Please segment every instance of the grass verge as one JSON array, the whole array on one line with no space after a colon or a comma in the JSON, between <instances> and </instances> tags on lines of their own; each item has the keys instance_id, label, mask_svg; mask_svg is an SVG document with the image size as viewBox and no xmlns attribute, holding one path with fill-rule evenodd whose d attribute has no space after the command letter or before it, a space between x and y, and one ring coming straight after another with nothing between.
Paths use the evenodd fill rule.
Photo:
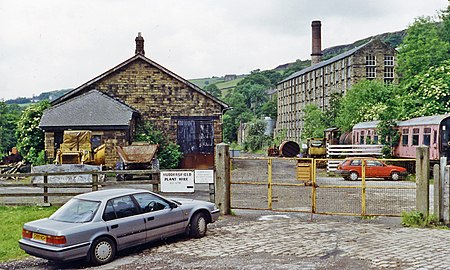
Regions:
<instances>
[{"instance_id":1,"label":"grass verge","mask_svg":"<svg viewBox=\"0 0 450 270\"><path fill-rule=\"evenodd\" d=\"M0 262L1 262L13 259L18 259L27 256L19 247L18 241L22 236L22 226L26 222L50 216L58 207L46 207L24 206L0 206Z\"/></svg>"}]
</instances>

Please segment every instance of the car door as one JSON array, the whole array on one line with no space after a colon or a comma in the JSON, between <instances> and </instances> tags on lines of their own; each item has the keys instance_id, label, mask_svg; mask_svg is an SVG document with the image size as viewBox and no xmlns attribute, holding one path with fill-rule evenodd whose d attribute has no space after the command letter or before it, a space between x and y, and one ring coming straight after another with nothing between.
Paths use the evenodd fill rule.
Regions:
<instances>
[{"instance_id":1,"label":"car door","mask_svg":"<svg viewBox=\"0 0 450 270\"><path fill-rule=\"evenodd\" d=\"M368 178L375 177L376 175L376 169L375 167L376 165L374 160L367 159L365 160L366 168L365 166L366 177Z\"/></svg>"},{"instance_id":2,"label":"car door","mask_svg":"<svg viewBox=\"0 0 450 270\"><path fill-rule=\"evenodd\" d=\"M141 209L145 221L146 231L146 241L150 241L167 237L184 232L187 225L188 218L187 214L185 215L180 207L174 207L166 200L156 195L149 193L141 193L132 195Z\"/></svg>"},{"instance_id":3,"label":"car door","mask_svg":"<svg viewBox=\"0 0 450 270\"><path fill-rule=\"evenodd\" d=\"M356 171L361 178L362 176L362 170L361 163L362 165L361 159L352 159L354 160L350 160L348 168L349 171Z\"/></svg>"},{"instance_id":4,"label":"car door","mask_svg":"<svg viewBox=\"0 0 450 270\"><path fill-rule=\"evenodd\" d=\"M103 217L107 225L110 234L116 237L118 249L123 249L132 246L144 243L146 239L145 224L144 218L140 212L138 207L132 199L131 196L122 196L108 201L104 212Z\"/></svg>"}]
</instances>

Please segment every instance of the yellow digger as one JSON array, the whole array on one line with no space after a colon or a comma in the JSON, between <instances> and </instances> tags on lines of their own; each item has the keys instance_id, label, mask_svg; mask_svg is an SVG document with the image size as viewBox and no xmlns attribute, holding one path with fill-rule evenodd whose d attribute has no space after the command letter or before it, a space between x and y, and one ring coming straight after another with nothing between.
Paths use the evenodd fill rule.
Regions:
<instances>
[{"instance_id":1,"label":"yellow digger","mask_svg":"<svg viewBox=\"0 0 450 270\"><path fill-rule=\"evenodd\" d=\"M71 130L67 131L64 131L63 138L63 142L60 146L60 149L57 150L55 162L57 164L84 164L101 165L105 164L105 145L103 144L96 148L92 150L91 138L92 136L91 131L83 130Z\"/></svg>"}]
</instances>

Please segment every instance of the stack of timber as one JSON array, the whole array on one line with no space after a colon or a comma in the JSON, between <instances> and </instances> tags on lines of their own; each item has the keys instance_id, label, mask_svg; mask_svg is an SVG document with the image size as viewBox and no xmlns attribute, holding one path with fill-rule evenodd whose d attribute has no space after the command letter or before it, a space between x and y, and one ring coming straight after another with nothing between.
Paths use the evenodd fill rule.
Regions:
<instances>
[{"instance_id":1,"label":"stack of timber","mask_svg":"<svg viewBox=\"0 0 450 270\"><path fill-rule=\"evenodd\" d=\"M0 165L0 179L9 179L6 177L2 177L2 174L13 174L17 173L20 169L21 167L25 166L25 161L19 161L19 162L2 165ZM9 178L11 178L10 176Z\"/></svg>"}]
</instances>

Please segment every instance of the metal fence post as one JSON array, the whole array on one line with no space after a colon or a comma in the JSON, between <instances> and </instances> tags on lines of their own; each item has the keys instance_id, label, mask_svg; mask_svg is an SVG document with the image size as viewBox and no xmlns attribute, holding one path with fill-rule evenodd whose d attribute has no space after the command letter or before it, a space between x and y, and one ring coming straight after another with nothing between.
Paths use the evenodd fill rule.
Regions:
<instances>
[{"instance_id":1,"label":"metal fence post","mask_svg":"<svg viewBox=\"0 0 450 270\"><path fill-rule=\"evenodd\" d=\"M316 191L317 184L316 186L317 180L316 168L317 166L316 161L315 159L311 159L311 165L310 169L312 170L312 193L311 200L312 198L311 207L311 213L316 213L316 206L317 190Z\"/></svg>"},{"instance_id":2,"label":"metal fence post","mask_svg":"<svg viewBox=\"0 0 450 270\"><path fill-rule=\"evenodd\" d=\"M268 209L271 210L272 210L272 158L269 158L268 161Z\"/></svg>"},{"instance_id":3,"label":"metal fence post","mask_svg":"<svg viewBox=\"0 0 450 270\"><path fill-rule=\"evenodd\" d=\"M361 187L362 191L361 196L361 215L364 216L366 215L366 160L362 159L361 160L362 172Z\"/></svg>"},{"instance_id":4,"label":"metal fence post","mask_svg":"<svg viewBox=\"0 0 450 270\"><path fill-rule=\"evenodd\" d=\"M416 211L421 212L426 218L429 214L429 174L430 170L429 159L429 151L427 146L418 146L416 149Z\"/></svg>"}]
</instances>

